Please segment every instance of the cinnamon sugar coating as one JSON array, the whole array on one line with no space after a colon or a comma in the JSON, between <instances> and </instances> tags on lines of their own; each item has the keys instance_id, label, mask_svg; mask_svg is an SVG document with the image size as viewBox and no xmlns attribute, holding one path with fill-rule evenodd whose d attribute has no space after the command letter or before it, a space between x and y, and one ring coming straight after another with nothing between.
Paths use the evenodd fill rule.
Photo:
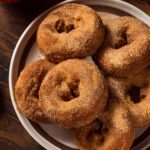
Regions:
<instances>
[{"instance_id":1,"label":"cinnamon sugar coating","mask_svg":"<svg viewBox=\"0 0 150 150\"><path fill-rule=\"evenodd\" d=\"M141 70L147 67L150 63L150 54L149 56L150 50L150 28L145 24L139 20L135 18L126 16L122 17L119 17L106 23L106 29L107 31L105 39L102 47L100 47L100 48L95 55L95 59L98 65L108 73L117 76L127 76L131 74L135 74Z\"/></svg>"},{"instance_id":2,"label":"cinnamon sugar coating","mask_svg":"<svg viewBox=\"0 0 150 150\"><path fill-rule=\"evenodd\" d=\"M111 77L108 77L107 80L109 86L112 90L113 92L127 108L129 110L130 114L129 114L131 119L134 126L134 127L138 127L149 126L150 124L150 69L149 67L137 74L124 79Z\"/></svg>"},{"instance_id":3,"label":"cinnamon sugar coating","mask_svg":"<svg viewBox=\"0 0 150 150\"><path fill-rule=\"evenodd\" d=\"M15 87L15 97L18 108L26 117L35 122L51 123L50 122L46 115L45 113L44 115L43 109L40 107L39 102L39 95L38 97L39 88L44 77L48 71L49 70L53 67L54 67L54 64L46 60L39 60L35 62L26 66L22 71L20 74Z\"/></svg>"},{"instance_id":4,"label":"cinnamon sugar coating","mask_svg":"<svg viewBox=\"0 0 150 150\"><path fill-rule=\"evenodd\" d=\"M134 140L134 128L139 127L150 126L150 67L146 67L150 65L150 28L138 19L128 16L120 17L108 14L104 12L100 13L101 17L91 8L81 4L70 3L61 6L50 12L41 23L37 32L37 43L41 53L44 54L47 60L39 60L25 67L19 76L18 80L15 87L15 97L18 108L28 119L38 123L55 123L62 127L72 129L75 141L81 150L129 150ZM82 59L92 55L99 68L93 64ZM56 65L49 62L53 62L60 63Z\"/></svg>"},{"instance_id":5,"label":"cinnamon sugar coating","mask_svg":"<svg viewBox=\"0 0 150 150\"><path fill-rule=\"evenodd\" d=\"M77 4L73 3L69 3L59 7L54 10L47 15L47 17L43 20L38 29L37 34L37 42L39 47L41 51L46 57L48 59L53 62L60 62L67 59L76 58L83 58L87 56L92 55L96 52L96 50L101 44L103 40L104 34L104 29L103 24L100 18L96 12L91 8L85 5Z\"/></svg>"},{"instance_id":6,"label":"cinnamon sugar coating","mask_svg":"<svg viewBox=\"0 0 150 150\"><path fill-rule=\"evenodd\" d=\"M83 126L89 123L95 119L100 113L103 109L106 103L107 99L107 89L104 78L100 71L91 63L85 60L72 59L61 62L48 72L48 73L45 77L41 85L39 95L41 102L42 107L44 108L45 112L51 120L51 121L56 123L63 127L68 128L75 128Z\"/></svg>"},{"instance_id":7,"label":"cinnamon sugar coating","mask_svg":"<svg viewBox=\"0 0 150 150\"><path fill-rule=\"evenodd\" d=\"M128 150L130 149L132 144L134 140L134 130L128 116L128 112L127 110L121 103L115 102L113 98L111 97L108 104L103 112L98 119L97 119L91 123L81 128L73 130L74 138L75 141L79 147L80 150Z\"/></svg>"}]
</instances>

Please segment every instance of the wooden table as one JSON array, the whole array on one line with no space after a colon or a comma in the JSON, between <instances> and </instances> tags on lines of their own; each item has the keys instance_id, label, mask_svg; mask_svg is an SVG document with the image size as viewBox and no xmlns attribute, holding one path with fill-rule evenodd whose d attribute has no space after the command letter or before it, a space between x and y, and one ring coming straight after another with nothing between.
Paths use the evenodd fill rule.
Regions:
<instances>
[{"instance_id":1,"label":"wooden table","mask_svg":"<svg viewBox=\"0 0 150 150\"><path fill-rule=\"evenodd\" d=\"M58 2L55 0L44 0L44 4L43 5L42 0L23 0L25 1L14 5L8 5L0 3L0 149L3 150L19 150L24 149L37 150L41 150L43 149L39 144L35 142L25 130L22 126L17 117L15 113L10 99L8 83L8 76L10 60L15 46L20 36L29 23L41 12L50 6ZM135 5L140 8L148 14L150 15L150 0L149 2L145 0L129 0L129 2Z\"/></svg>"}]
</instances>

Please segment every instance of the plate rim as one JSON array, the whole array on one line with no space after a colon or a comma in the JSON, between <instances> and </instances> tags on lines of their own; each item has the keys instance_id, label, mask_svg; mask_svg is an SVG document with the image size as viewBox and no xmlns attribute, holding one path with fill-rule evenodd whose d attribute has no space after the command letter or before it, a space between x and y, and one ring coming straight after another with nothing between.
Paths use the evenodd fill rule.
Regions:
<instances>
[{"instance_id":1,"label":"plate rim","mask_svg":"<svg viewBox=\"0 0 150 150\"><path fill-rule=\"evenodd\" d=\"M36 142L46 149L56 150L60 150L61 149L57 147L51 143L37 132L26 117L21 114L18 110L16 104L14 96L14 88L13 73L15 70L16 60L17 54L19 49L26 37L33 25L35 24L41 19L50 11L59 6L65 4L69 2L77 2L86 4L91 5L101 5L115 8L133 15L133 16L137 16L137 12L139 15L138 19L139 18L144 22L150 26L150 17L145 13L138 8L126 2L119 0L100 0L102 1L96 0L88 1L88 3L87 0L66 0L53 6L46 10L34 19L24 31L18 41L13 52L12 57L10 62L9 73L9 89L11 101L18 118L25 129ZM145 147L149 146L150 144L149 142Z\"/></svg>"}]
</instances>

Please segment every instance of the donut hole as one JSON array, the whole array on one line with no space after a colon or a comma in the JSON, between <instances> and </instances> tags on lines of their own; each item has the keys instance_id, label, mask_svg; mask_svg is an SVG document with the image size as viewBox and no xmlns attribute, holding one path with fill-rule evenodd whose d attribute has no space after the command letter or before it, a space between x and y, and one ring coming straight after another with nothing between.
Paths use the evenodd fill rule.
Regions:
<instances>
[{"instance_id":1,"label":"donut hole","mask_svg":"<svg viewBox=\"0 0 150 150\"><path fill-rule=\"evenodd\" d=\"M79 97L80 93L79 92L78 86L79 88L79 80L75 80L75 81L67 83L68 82L65 82L65 86L67 87L63 88L64 89L61 95L61 98L65 101L69 101L78 97Z\"/></svg>"},{"instance_id":2,"label":"donut hole","mask_svg":"<svg viewBox=\"0 0 150 150\"><path fill-rule=\"evenodd\" d=\"M138 103L147 96L145 94L141 94L141 90L143 87L132 86L128 89L127 93L130 97L131 99L130 100L134 103ZM147 85L143 86L146 87L146 86Z\"/></svg>"},{"instance_id":3,"label":"donut hole","mask_svg":"<svg viewBox=\"0 0 150 150\"><path fill-rule=\"evenodd\" d=\"M98 120L96 120L96 125L97 123L96 127L89 131L89 132L86 137L86 138L89 142L93 142L97 144L98 145L102 143L104 143L105 137L104 139L105 135L105 134L108 130L108 129L105 123L103 123Z\"/></svg>"},{"instance_id":4,"label":"donut hole","mask_svg":"<svg viewBox=\"0 0 150 150\"><path fill-rule=\"evenodd\" d=\"M59 33L63 33L64 32L68 33L75 29L75 27L73 23L66 24L64 19L56 21L55 26L56 31Z\"/></svg>"},{"instance_id":5,"label":"donut hole","mask_svg":"<svg viewBox=\"0 0 150 150\"><path fill-rule=\"evenodd\" d=\"M117 41L114 46L115 49L118 49L128 44L128 39L127 34L125 29L124 31L120 32L119 39L118 37Z\"/></svg>"},{"instance_id":6,"label":"donut hole","mask_svg":"<svg viewBox=\"0 0 150 150\"><path fill-rule=\"evenodd\" d=\"M79 85L79 81L78 81L74 82L74 83L69 85L70 90L70 94L71 94L73 98L77 98L79 95L78 87Z\"/></svg>"},{"instance_id":7,"label":"donut hole","mask_svg":"<svg viewBox=\"0 0 150 150\"><path fill-rule=\"evenodd\" d=\"M40 86L44 77L44 75L41 75L41 76L34 80L33 79L33 83L31 85L32 89L30 89L30 95L35 95L33 96L37 99L39 99L39 92Z\"/></svg>"},{"instance_id":8,"label":"donut hole","mask_svg":"<svg viewBox=\"0 0 150 150\"><path fill-rule=\"evenodd\" d=\"M39 99L39 93L38 93L40 86L37 86L36 88L35 86L32 92L34 93L34 97L38 99Z\"/></svg>"}]
</instances>

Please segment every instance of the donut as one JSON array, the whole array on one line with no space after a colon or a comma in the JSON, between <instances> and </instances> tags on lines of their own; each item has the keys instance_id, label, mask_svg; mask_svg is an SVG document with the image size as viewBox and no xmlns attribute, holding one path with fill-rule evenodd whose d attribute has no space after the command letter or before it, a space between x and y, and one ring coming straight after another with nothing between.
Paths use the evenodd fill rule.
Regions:
<instances>
[{"instance_id":1,"label":"donut","mask_svg":"<svg viewBox=\"0 0 150 150\"><path fill-rule=\"evenodd\" d=\"M46 57L49 60L53 62L60 62L67 59L76 58L83 58L87 56L91 55L95 53L97 48L100 46L103 40L104 34L104 29L102 21L96 12L91 8L87 6L79 4L71 3L70 3L59 7L54 10L48 14L46 18L43 20L38 29L37 34L37 42L39 47L41 51Z\"/></svg>"},{"instance_id":2,"label":"donut","mask_svg":"<svg viewBox=\"0 0 150 150\"><path fill-rule=\"evenodd\" d=\"M116 102L111 98L110 100L109 98L109 104L98 118L91 123L83 127L77 129L73 129L73 135L74 139L80 150L125 150L129 150L134 140L134 130L130 121L128 117L128 112L126 108L120 103Z\"/></svg>"},{"instance_id":3,"label":"donut","mask_svg":"<svg viewBox=\"0 0 150 150\"><path fill-rule=\"evenodd\" d=\"M97 52L94 57L95 60L99 67L104 70L107 74L116 76L121 77L126 77L137 73L141 70L147 67L150 63L150 54L149 56L150 50L150 28L145 24L139 20L135 18L127 16L123 16L125 17L119 17L110 21L111 22L107 22L106 27L106 36L104 42L102 46Z\"/></svg>"},{"instance_id":4,"label":"donut","mask_svg":"<svg viewBox=\"0 0 150 150\"><path fill-rule=\"evenodd\" d=\"M101 72L97 69L95 65L85 60L74 59L70 59L62 62L58 64L48 72L43 81L40 87L39 93L39 97L41 101L41 105L45 112L51 120L53 122L58 124L63 127L68 128L77 128L89 123L95 119L103 109L107 101L107 89L105 80Z\"/></svg>"},{"instance_id":5,"label":"donut","mask_svg":"<svg viewBox=\"0 0 150 150\"><path fill-rule=\"evenodd\" d=\"M107 80L109 86L112 90L113 92L120 100L129 110L130 114L130 117L134 125L134 127L138 127L149 126L150 124L150 68L146 68L141 72L136 75L123 79L122 78L108 77Z\"/></svg>"},{"instance_id":6,"label":"donut","mask_svg":"<svg viewBox=\"0 0 150 150\"><path fill-rule=\"evenodd\" d=\"M43 60L39 60L30 64L26 66L20 74L15 86L15 98L18 108L26 117L35 122L49 123L49 119L48 118L39 104L39 96L38 94L39 88L44 77L48 71L49 70L53 67L54 67L54 64L44 59Z\"/></svg>"}]
</instances>

